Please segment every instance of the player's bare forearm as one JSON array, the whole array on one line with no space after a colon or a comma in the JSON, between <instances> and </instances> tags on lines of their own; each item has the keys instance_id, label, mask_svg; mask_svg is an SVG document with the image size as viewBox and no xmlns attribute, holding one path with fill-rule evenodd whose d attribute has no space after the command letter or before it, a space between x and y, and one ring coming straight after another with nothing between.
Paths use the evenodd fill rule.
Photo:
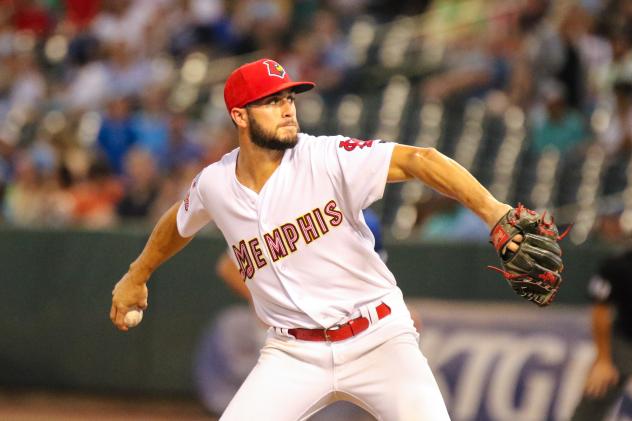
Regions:
<instances>
[{"instance_id":1,"label":"player's bare forearm","mask_svg":"<svg viewBox=\"0 0 632 421\"><path fill-rule=\"evenodd\" d=\"M110 312L110 319L119 330L126 331L130 328L125 322L125 315L134 308L146 309L148 304L148 290L146 284L154 270L184 247L190 240L190 238L183 238L178 233L176 220L179 204L175 204L162 216L156 225L139 257L131 264L129 269L115 286L112 292L112 304Z\"/></svg>"},{"instance_id":2,"label":"player's bare forearm","mask_svg":"<svg viewBox=\"0 0 632 421\"><path fill-rule=\"evenodd\" d=\"M162 215L153 230L143 250L136 260L131 264L129 272L138 275L133 279L136 281L146 282L151 274L163 263L178 252L190 242L192 237L187 238L179 235L176 219L180 203L176 203Z\"/></svg>"},{"instance_id":3,"label":"player's bare forearm","mask_svg":"<svg viewBox=\"0 0 632 421\"><path fill-rule=\"evenodd\" d=\"M610 306L606 304L595 304L592 309L592 325L593 337L597 350L596 360L611 361L611 344L612 318Z\"/></svg>"},{"instance_id":4,"label":"player's bare forearm","mask_svg":"<svg viewBox=\"0 0 632 421\"><path fill-rule=\"evenodd\" d=\"M489 191L476 180L468 171L455 161L442 154L434 148L421 148L403 145L396 145L394 150L389 169L388 182L395 182L404 181L415 178L441 193L458 201L478 215L490 228L512 207L495 199Z\"/></svg>"},{"instance_id":5,"label":"player's bare forearm","mask_svg":"<svg viewBox=\"0 0 632 421\"><path fill-rule=\"evenodd\" d=\"M599 303L593 306L592 313L592 319L593 337L597 350L597 354L595 360L586 380L585 389L585 394L592 398L602 397L607 391L611 387L619 381L620 375L618 368L613 363L611 352L611 337L612 319L611 308L606 303Z\"/></svg>"}]
</instances>

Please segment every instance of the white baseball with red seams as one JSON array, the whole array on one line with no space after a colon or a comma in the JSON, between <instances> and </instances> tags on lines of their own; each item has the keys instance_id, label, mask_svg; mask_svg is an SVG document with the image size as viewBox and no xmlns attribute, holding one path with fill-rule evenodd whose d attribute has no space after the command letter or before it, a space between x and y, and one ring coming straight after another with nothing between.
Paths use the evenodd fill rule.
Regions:
<instances>
[{"instance_id":1,"label":"white baseball with red seams","mask_svg":"<svg viewBox=\"0 0 632 421\"><path fill-rule=\"evenodd\" d=\"M339 136L321 137L299 134L297 146L285 151L281 163L258 194L239 183L235 174L239 148L203 170L194 181L178 212L177 225L181 236L190 237L213 219L222 232L250 291L258 318L271 327L259 361L223 415L222 420L302 420L329 403L339 399L351 400L382 420L445 420L449 418L436 382L418 346L416 332L394 277L373 249L374 240L361 211L383 195L394 144L377 141L360 141ZM288 334L290 328L329 328L361 316L370 320L370 327L356 336L339 342L311 342L299 340ZM378 321L375 308L384 301L392 313Z\"/></svg>"},{"instance_id":2,"label":"white baseball with red seams","mask_svg":"<svg viewBox=\"0 0 632 421\"><path fill-rule=\"evenodd\" d=\"M143 315L143 310L141 309L136 308L132 308L125 314L124 318L124 322L128 328L131 328L136 326L142 321Z\"/></svg>"}]
</instances>

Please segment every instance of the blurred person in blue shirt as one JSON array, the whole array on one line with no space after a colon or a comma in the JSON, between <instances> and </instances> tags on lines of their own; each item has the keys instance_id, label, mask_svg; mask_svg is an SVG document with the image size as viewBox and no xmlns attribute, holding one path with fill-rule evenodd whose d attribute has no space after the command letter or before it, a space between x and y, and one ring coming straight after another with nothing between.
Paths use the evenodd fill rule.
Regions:
<instances>
[{"instance_id":1,"label":"blurred person in blue shirt","mask_svg":"<svg viewBox=\"0 0 632 421\"><path fill-rule=\"evenodd\" d=\"M149 151L161 169L166 168L169 157L169 133L168 116L164 109L164 92L159 87L151 86L144 90L141 96L141 108L137 114L132 118L132 127L134 135L137 140L137 146Z\"/></svg>"},{"instance_id":2,"label":"blurred person in blue shirt","mask_svg":"<svg viewBox=\"0 0 632 421\"><path fill-rule=\"evenodd\" d=\"M427 241L459 241L482 242L488 241L489 235L489 228L473 213L452 199L438 196L432 199L429 203L425 204L424 215L420 230L420 239Z\"/></svg>"},{"instance_id":3,"label":"blurred person in blue shirt","mask_svg":"<svg viewBox=\"0 0 632 421\"><path fill-rule=\"evenodd\" d=\"M108 164L113 172L120 175L123 170L123 161L125 156L129 150L136 142L136 135L133 129L133 124L130 111L130 103L128 99L124 97L117 97L110 100L107 106L107 112L102 121L97 137L97 145L100 151L104 156Z\"/></svg>"},{"instance_id":4,"label":"blurred person in blue shirt","mask_svg":"<svg viewBox=\"0 0 632 421\"><path fill-rule=\"evenodd\" d=\"M138 220L150 216L154 204L160 192L161 183L156 162L154 158L149 151L143 148L135 147L129 151L124 160L124 194L117 206L117 212L118 216L129 221L132 220Z\"/></svg>"},{"instance_id":5,"label":"blurred person in blue shirt","mask_svg":"<svg viewBox=\"0 0 632 421\"><path fill-rule=\"evenodd\" d=\"M543 118L535 123L532 137L534 152L539 154L547 148L553 147L562 153L569 151L586 140L587 135L583 118L580 112L574 109L567 104L565 89L558 81L550 80L545 84L546 88L543 91L543 95L546 109Z\"/></svg>"},{"instance_id":6,"label":"blurred person in blue shirt","mask_svg":"<svg viewBox=\"0 0 632 421\"><path fill-rule=\"evenodd\" d=\"M172 172L182 167L192 163L201 163L203 155L203 148L198 144L194 142L189 125L188 117L184 114L174 114L169 117L168 130L168 152L166 158L166 166L169 171Z\"/></svg>"}]
</instances>

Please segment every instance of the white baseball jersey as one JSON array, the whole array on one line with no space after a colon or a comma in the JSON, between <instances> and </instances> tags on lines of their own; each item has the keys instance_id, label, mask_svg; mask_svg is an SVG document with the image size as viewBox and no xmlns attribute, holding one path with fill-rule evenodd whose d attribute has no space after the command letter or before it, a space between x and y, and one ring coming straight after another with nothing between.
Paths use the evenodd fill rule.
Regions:
<instances>
[{"instance_id":1,"label":"white baseball jersey","mask_svg":"<svg viewBox=\"0 0 632 421\"><path fill-rule=\"evenodd\" d=\"M252 295L256 313L265 324L280 328L312 328L329 327L346 320L359 307L375 301L398 289L394 277L374 250L374 239L362 216L361 211L383 195L394 144L377 141L361 141L340 136L321 137L299 134L297 146L286 150L279 166L258 193L240 184L236 176L236 165L239 149L234 150L215 163L205 168L195 179L178 213L177 224L180 235L188 238L213 219L224 236Z\"/></svg>"}]
</instances>

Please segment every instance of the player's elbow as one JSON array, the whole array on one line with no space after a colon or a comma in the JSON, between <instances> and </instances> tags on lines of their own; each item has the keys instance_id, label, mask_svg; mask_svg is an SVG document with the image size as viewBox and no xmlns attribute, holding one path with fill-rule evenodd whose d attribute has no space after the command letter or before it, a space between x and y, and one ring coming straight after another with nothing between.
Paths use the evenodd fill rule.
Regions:
<instances>
[{"instance_id":1,"label":"player's elbow","mask_svg":"<svg viewBox=\"0 0 632 421\"><path fill-rule=\"evenodd\" d=\"M442 155L436 148L432 147L416 147L414 154L414 158L419 161L433 161L438 159Z\"/></svg>"},{"instance_id":2,"label":"player's elbow","mask_svg":"<svg viewBox=\"0 0 632 421\"><path fill-rule=\"evenodd\" d=\"M415 147L411 152L408 161L408 173L412 176L418 175L420 169L428 168L431 163L435 162L440 159L441 153L436 149L432 147Z\"/></svg>"},{"instance_id":3,"label":"player's elbow","mask_svg":"<svg viewBox=\"0 0 632 421\"><path fill-rule=\"evenodd\" d=\"M414 178L424 183L436 188L436 183L437 177L447 176L451 169L451 165L445 165L452 161L436 149L432 147L415 147L410 153L405 167L405 171L410 178Z\"/></svg>"},{"instance_id":4,"label":"player's elbow","mask_svg":"<svg viewBox=\"0 0 632 421\"><path fill-rule=\"evenodd\" d=\"M404 146L400 145L394 151L388 178L388 182L399 182L409 180L415 178L421 179L420 174L427 170L432 162L438 160L441 155L435 148L429 147L422 147Z\"/></svg>"}]
</instances>

